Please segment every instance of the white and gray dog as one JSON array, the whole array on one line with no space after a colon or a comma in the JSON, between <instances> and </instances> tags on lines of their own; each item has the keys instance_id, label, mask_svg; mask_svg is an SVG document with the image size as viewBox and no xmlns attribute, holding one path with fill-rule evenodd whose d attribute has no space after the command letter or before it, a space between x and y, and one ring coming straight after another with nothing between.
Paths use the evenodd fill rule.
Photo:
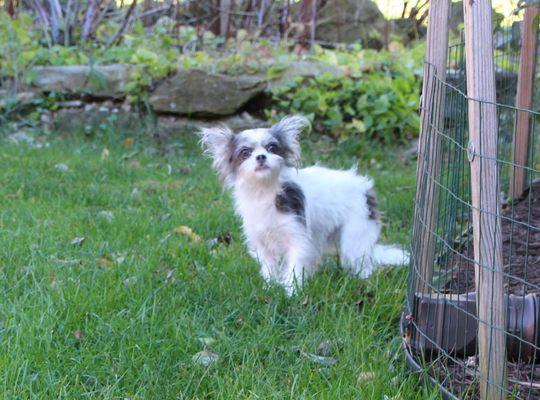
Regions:
<instances>
[{"instance_id":1,"label":"white and gray dog","mask_svg":"<svg viewBox=\"0 0 540 400\"><path fill-rule=\"evenodd\" d=\"M262 277L267 281L275 280L281 284L289 294L315 271L325 253L338 251L342 266L363 278L368 277L377 265L407 263L408 254L397 247L377 244L381 228L372 179L357 175L355 168L348 170L334 170L315 165L307 168L299 169L300 151L298 135L309 126L309 121L300 115L285 118L268 129L252 129L236 134L224 127L203 129L200 133L202 145L213 160L213 166L226 187L232 191L236 211L242 219L244 233L250 253L260 264Z\"/></svg>"}]
</instances>

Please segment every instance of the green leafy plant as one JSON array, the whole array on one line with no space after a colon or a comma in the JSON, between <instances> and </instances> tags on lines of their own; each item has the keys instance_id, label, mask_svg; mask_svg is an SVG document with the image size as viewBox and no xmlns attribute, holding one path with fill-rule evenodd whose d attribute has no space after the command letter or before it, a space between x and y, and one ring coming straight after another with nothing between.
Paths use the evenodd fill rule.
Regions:
<instances>
[{"instance_id":1,"label":"green leafy plant","mask_svg":"<svg viewBox=\"0 0 540 400\"><path fill-rule=\"evenodd\" d=\"M19 87L24 84L27 79L25 75L29 68L35 61L37 53L40 49L36 33L32 25L32 19L26 15L21 15L18 19L12 20L7 14L0 12L0 78L10 81L12 87L10 87L14 92L18 91Z\"/></svg>"},{"instance_id":2,"label":"green leafy plant","mask_svg":"<svg viewBox=\"0 0 540 400\"><path fill-rule=\"evenodd\" d=\"M334 64L340 65L346 73L335 75L328 72L314 77L300 78L275 92L273 96L274 102L274 109L268 112L268 116L275 118L291 113L300 113L309 117L313 122L317 131L327 133L339 139L362 137L381 140L387 143L411 137L418 131L419 118L417 113L420 84L420 76L415 72L414 63L410 65L398 62L403 52L399 55L386 52L330 52L325 50L321 58L328 60L332 58Z\"/></svg>"}]
</instances>

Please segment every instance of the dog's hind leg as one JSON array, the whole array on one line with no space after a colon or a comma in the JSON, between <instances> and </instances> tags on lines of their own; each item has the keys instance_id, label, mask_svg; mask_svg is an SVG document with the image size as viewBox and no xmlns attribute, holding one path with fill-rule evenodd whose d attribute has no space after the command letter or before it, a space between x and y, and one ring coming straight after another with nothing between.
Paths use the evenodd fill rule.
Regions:
<instances>
[{"instance_id":1,"label":"dog's hind leg","mask_svg":"<svg viewBox=\"0 0 540 400\"><path fill-rule=\"evenodd\" d=\"M362 221L350 220L342 227L340 239L340 261L342 266L362 278L366 278L372 273L375 266L372 261L372 253L379 236L380 230L380 225L378 221L374 220L366 220Z\"/></svg>"}]
</instances>

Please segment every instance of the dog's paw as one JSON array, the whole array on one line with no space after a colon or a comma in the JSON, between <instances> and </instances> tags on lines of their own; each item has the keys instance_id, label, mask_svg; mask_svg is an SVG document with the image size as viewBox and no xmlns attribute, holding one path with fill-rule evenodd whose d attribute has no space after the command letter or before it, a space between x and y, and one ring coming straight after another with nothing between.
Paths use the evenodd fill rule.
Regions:
<instances>
[{"instance_id":1,"label":"dog's paw","mask_svg":"<svg viewBox=\"0 0 540 400\"><path fill-rule=\"evenodd\" d=\"M373 273L374 272L374 268L373 265L369 265L368 263L364 263L364 264L360 270L356 275L360 278L362 279L366 279L370 277Z\"/></svg>"},{"instance_id":2,"label":"dog's paw","mask_svg":"<svg viewBox=\"0 0 540 400\"><path fill-rule=\"evenodd\" d=\"M291 281L281 282L281 285L283 288L288 297L291 297L295 295L301 290L301 286L299 286L295 279L294 281Z\"/></svg>"},{"instance_id":3,"label":"dog's paw","mask_svg":"<svg viewBox=\"0 0 540 400\"><path fill-rule=\"evenodd\" d=\"M292 297L296 292L296 288L293 286L283 286L285 292L288 297Z\"/></svg>"}]
</instances>

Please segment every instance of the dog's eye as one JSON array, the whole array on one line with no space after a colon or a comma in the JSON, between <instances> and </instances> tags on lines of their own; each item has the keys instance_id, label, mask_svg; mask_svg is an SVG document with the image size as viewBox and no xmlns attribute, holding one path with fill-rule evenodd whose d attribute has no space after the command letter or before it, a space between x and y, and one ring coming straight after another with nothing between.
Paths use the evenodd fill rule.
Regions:
<instances>
[{"instance_id":1,"label":"dog's eye","mask_svg":"<svg viewBox=\"0 0 540 400\"><path fill-rule=\"evenodd\" d=\"M266 150L271 153L275 153L276 152L278 148L277 145L273 144L269 144L268 146L267 144Z\"/></svg>"},{"instance_id":2,"label":"dog's eye","mask_svg":"<svg viewBox=\"0 0 540 400\"><path fill-rule=\"evenodd\" d=\"M243 148L240 153L240 157L245 160L245 159L249 158L252 152L252 150L247 148Z\"/></svg>"}]
</instances>

